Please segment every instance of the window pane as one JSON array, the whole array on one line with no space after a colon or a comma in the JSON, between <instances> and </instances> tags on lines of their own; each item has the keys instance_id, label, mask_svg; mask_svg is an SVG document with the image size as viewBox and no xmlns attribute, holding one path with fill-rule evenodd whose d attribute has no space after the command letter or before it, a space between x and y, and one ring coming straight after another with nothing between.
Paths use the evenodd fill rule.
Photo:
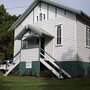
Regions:
<instances>
[{"instance_id":1,"label":"window pane","mask_svg":"<svg viewBox=\"0 0 90 90\"><path fill-rule=\"evenodd\" d=\"M89 47L90 45L90 39L89 41Z\"/></svg>"},{"instance_id":2,"label":"window pane","mask_svg":"<svg viewBox=\"0 0 90 90\"><path fill-rule=\"evenodd\" d=\"M89 33L89 40L90 38L90 31Z\"/></svg>"},{"instance_id":3,"label":"window pane","mask_svg":"<svg viewBox=\"0 0 90 90\"><path fill-rule=\"evenodd\" d=\"M44 18L45 21L45 14L43 14Z\"/></svg>"},{"instance_id":4,"label":"window pane","mask_svg":"<svg viewBox=\"0 0 90 90\"><path fill-rule=\"evenodd\" d=\"M39 38L37 38L36 41L36 45L39 45Z\"/></svg>"},{"instance_id":5,"label":"window pane","mask_svg":"<svg viewBox=\"0 0 90 90\"><path fill-rule=\"evenodd\" d=\"M60 38L57 37L57 44L60 44Z\"/></svg>"},{"instance_id":6,"label":"window pane","mask_svg":"<svg viewBox=\"0 0 90 90\"><path fill-rule=\"evenodd\" d=\"M88 47L88 39L86 39L86 44Z\"/></svg>"},{"instance_id":7,"label":"window pane","mask_svg":"<svg viewBox=\"0 0 90 90\"><path fill-rule=\"evenodd\" d=\"M40 20L42 20L42 13L40 13Z\"/></svg>"},{"instance_id":8,"label":"window pane","mask_svg":"<svg viewBox=\"0 0 90 90\"><path fill-rule=\"evenodd\" d=\"M58 26L57 29L57 44L61 44L61 26Z\"/></svg>"},{"instance_id":9,"label":"window pane","mask_svg":"<svg viewBox=\"0 0 90 90\"><path fill-rule=\"evenodd\" d=\"M57 44L61 44L61 37L57 37Z\"/></svg>"},{"instance_id":10,"label":"window pane","mask_svg":"<svg viewBox=\"0 0 90 90\"><path fill-rule=\"evenodd\" d=\"M86 28L86 38L88 38L88 30Z\"/></svg>"},{"instance_id":11,"label":"window pane","mask_svg":"<svg viewBox=\"0 0 90 90\"><path fill-rule=\"evenodd\" d=\"M37 22L38 20L38 15L37 17Z\"/></svg>"},{"instance_id":12,"label":"window pane","mask_svg":"<svg viewBox=\"0 0 90 90\"><path fill-rule=\"evenodd\" d=\"M61 27L59 25L57 28L57 36L61 36Z\"/></svg>"},{"instance_id":13,"label":"window pane","mask_svg":"<svg viewBox=\"0 0 90 90\"><path fill-rule=\"evenodd\" d=\"M22 48L24 49L28 48L28 42L26 41L22 41Z\"/></svg>"}]
</instances>

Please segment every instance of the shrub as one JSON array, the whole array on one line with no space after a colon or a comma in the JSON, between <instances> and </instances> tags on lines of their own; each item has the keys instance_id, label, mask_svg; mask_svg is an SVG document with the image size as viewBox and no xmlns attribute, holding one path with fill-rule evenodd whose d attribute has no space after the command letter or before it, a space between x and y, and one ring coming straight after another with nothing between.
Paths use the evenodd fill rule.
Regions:
<instances>
[{"instance_id":1,"label":"shrub","mask_svg":"<svg viewBox=\"0 0 90 90\"><path fill-rule=\"evenodd\" d=\"M54 75L51 71L47 70L44 70L40 72L40 76L42 77L46 77L49 78L54 77Z\"/></svg>"}]
</instances>

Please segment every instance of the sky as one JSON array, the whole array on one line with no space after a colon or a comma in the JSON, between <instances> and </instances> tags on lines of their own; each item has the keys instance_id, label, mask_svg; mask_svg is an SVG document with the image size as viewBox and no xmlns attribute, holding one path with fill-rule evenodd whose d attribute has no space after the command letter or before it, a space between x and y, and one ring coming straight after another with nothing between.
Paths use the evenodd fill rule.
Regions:
<instances>
[{"instance_id":1,"label":"sky","mask_svg":"<svg viewBox=\"0 0 90 90\"><path fill-rule=\"evenodd\" d=\"M4 4L5 7L8 13L10 13L12 15L19 15L24 13L24 12L34 0L0 0L0 5L3 4ZM82 10L84 12L89 16L90 16L90 0L51 0L51 1L55 2L68 6L72 8L74 8L78 10Z\"/></svg>"}]
</instances>

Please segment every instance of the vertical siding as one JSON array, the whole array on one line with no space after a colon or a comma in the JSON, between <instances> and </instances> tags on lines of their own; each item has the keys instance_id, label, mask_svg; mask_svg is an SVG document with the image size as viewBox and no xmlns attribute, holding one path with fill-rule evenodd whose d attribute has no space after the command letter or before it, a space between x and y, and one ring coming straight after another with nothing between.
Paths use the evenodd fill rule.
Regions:
<instances>
[{"instance_id":1,"label":"vertical siding","mask_svg":"<svg viewBox=\"0 0 90 90\"><path fill-rule=\"evenodd\" d=\"M63 9L57 8L57 17L64 16L64 12L65 12Z\"/></svg>"},{"instance_id":2,"label":"vertical siding","mask_svg":"<svg viewBox=\"0 0 90 90\"><path fill-rule=\"evenodd\" d=\"M38 4L34 10L34 22L37 22L37 18L36 15L37 17L40 11L40 4Z\"/></svg>"},{"instance_id":3,"label":"vertical siding","mask_svg":"<svg viewBox=\"0 0 90 90\"><path fill-rule=\"evenodd\" d=\"M85 19L84 21L79 19L77 19L77 48L78 60L81 61L86 62L90 62L90 49L88 48L86 48L86 26L88 26L84 23L86 23ZM90 25L89 22L88 24Z\"/></svg>"},{"instance_id":4,"label":"vertical siding","mask_svg":"<svg viewBox=\"0 0 90 90\"><path fill-rule=\"evenodd\" d=\"M21 50L21 61L38 61L39 49L40 48L33 48L31 49Z\"/></svg>"},{"instance_id":5,"label":"vertical siding","mask_svg":"<svg viewBox=\"0 0 90 90\"><path fill-rule=\"evenodd\" d=\"M45 20L47 20L47 4L42 2L41 5L41 11L44 12L45 16L46 16Z\"/></svg>"},{"instance_id":6,"label":"vertical siding","mask_svg":"<svg viewBox=\"0 0 90 90\"><path fill-rule=\"evenodd\" d=\"M49 6L49 19L55 18L55 7L50 5Z\"/></svg>"}]
</instances>

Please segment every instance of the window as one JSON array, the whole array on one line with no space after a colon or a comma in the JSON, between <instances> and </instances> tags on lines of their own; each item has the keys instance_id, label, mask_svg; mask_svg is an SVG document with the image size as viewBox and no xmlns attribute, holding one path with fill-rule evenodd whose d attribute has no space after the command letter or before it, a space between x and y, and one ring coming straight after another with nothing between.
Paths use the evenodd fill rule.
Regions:
<instances>
[{"instance_id":1,"label":"window","mask_svg":"<svg viewBox=\"0 0 90 90\"><path fill-rule=\"evenodd\" d=\"M43 14L44 19L45 21L45 14Z\"/></svg>"},{"instance_id":2,"label":"window","mask_svg":"<svg viewBox=\"0 0 90 90\"><path fill-rule=\"evenodd\" d=\"M42 13L39 13L36 17L36 21L38 21L36 22L41 21L46 19L46 15L41 12Z\"/></svg>"},{"instance_id":3,"label":"window","mask_svg":"<svg viewBox=\"0 0 90 90\"><path fill-rule=\"evenodd\" d=\"M37 17L37 22L38 20L38 15Z\"/></svg>"},{"instance_id":4,"label":"window","mask_svg":"<svg viewBox=\"0 0 90 90\"><path fill-rule=\"evenodd\" d=\"M39 45L39 38L35 37L32 37L28 38L24 39L26 40L22 40L22 49L26 49L37 48Z\"/></svg>"},{"instance_id":5,"label":"window","mask_svg":"<svg viewBox=\"0 0 90 90\"><path fill-rule=\"evenodd\" d=\"M40 13L40 22L42 19L42 15L44 14Z\"/></svg>"},{"instance_id":6,"label":"window","mask_svg":"<svg viewBox=\"0 0 90 90\"><path fill-rule=\"evenodd\" d=\"M57 45L61 44L61 38L62 40L61 33L61 26L59 24L57 27Z\"/></svg>"},{"instance_id":7,"label":"window","mask_svg":"<svg viewBox=\"0 0 90 90\"><path fill-rule=\"evenodd\" d=\"M86 27L86 46L90 47L90 28L88 27Z\"/></svg>"},{"instance_id":8,"label":"window","mask_svg":"<svg viewBox=\"0 0 90 90\"><path fill-rule=\"evenodd\" d=\"M26 41L22 41L22 49L24 49L28 48L28 42Z\"/></svg>"}]
</instances>

